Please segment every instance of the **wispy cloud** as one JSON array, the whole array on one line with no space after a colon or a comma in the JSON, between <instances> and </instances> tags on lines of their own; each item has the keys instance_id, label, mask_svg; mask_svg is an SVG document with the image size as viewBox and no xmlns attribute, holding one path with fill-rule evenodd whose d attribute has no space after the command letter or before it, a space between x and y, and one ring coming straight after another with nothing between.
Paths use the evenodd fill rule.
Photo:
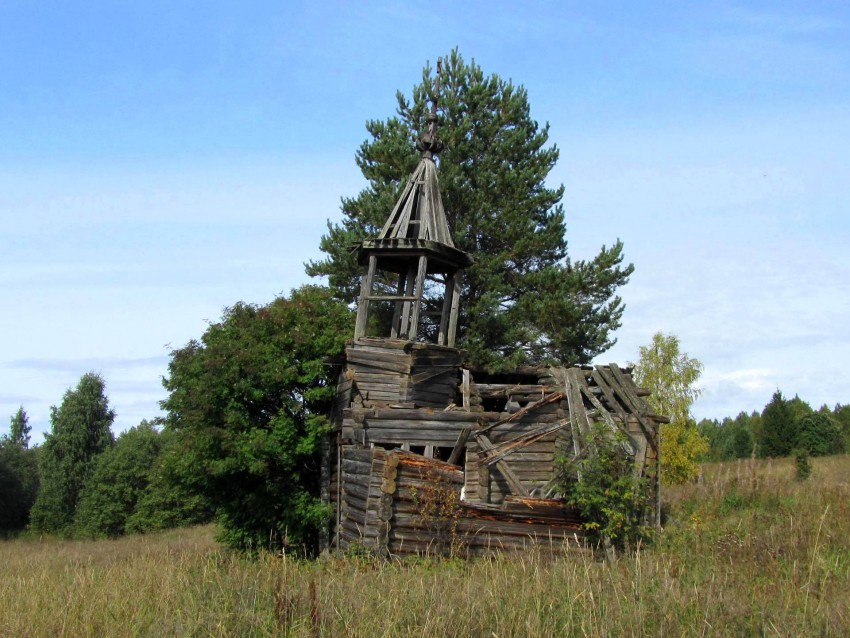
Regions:
<instances>
[{"instance_id":1,"label":"wispy cloud","mask_svg":"<svg viewBox=\"0 0 850 638\"><path fill-rule=\"evenodd\" d=\"M4 367L50 372L60 372L93 371L98 372L106 369L115 370L125 370L154 367L164 367L168 360L167 356L155 356L153 357L132 358L110 357L100 357L69 359L61 358L29 358L13 360L5 363Z\"/></svg>"},{"instance_id":2,"label":"wispy cloud","mask_svg":"<svg viewBox=\"0 0 850 638\"><path fill-rule=\"evenodd\" d=\"M790 12L779 7L772 9L756 9L751 6L739 6L728 7L721 15L727 22L745 28L778 35L792 35L796 34L815 35L847 30L848 26L848 21L842 17L809 11L799 12Z\"/></svg>"}]
</instances>

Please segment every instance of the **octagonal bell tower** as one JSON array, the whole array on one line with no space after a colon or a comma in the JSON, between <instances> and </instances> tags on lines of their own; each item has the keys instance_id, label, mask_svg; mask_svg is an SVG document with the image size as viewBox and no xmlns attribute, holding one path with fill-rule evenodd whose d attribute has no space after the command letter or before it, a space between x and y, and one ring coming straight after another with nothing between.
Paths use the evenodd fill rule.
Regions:
<instances>
[{"instance_id":1,"label":"octagonal bell tower","mask_svg":"<svg viewBox=\"0 0 850 638\"><path fill-rule=\"evenodd\" d=\"M434 96L426 130L420 136L416 147L422 154L420 162L408 181L386 222L376 238L364 240L358 248L358 260L365 269L360 292L354 338L383 337L413 341L427 341L442 346L455 347L460 296L460 278L462 270L472 264L472 256L454 247L442 202L434 156L442 150L442 143L437 134L437 102L441 66L438 62ZM425 315L426 289L430 298L443 296L442 306ZM392 310L388 330L386 321L370 323L373 313L383 306L386 316ZM386 334L368 334L374 323Z\"/></svg>"}]
</instances>

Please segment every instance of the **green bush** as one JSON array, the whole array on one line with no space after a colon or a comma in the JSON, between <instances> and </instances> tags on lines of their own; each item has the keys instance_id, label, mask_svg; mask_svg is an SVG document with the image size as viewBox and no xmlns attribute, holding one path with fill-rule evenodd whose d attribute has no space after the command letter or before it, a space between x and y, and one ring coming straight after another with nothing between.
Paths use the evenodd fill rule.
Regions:
<instances>
[{"instance_id":1,"label":"green bush","mask_svg":"<svg viewBox=\"0 0 850 638\"><path fill-rule=\"evenodd\" d=\"M812 471L812 466L808 450L798 448L793 454L795 461L795 467L796 479L799 481L804 481L810 478Z\"/></svg>"},{"instance_id":2,"label":"green bush","mask_svg":"<svg viewBox=\"0 0 850 638\"><path fill-rule=\"evenodd\" d=\"M8 439L0 442L0 533L5 534L22 530L27 526L31 509L35 501L39 487L39 477L37 461L38 448L28 449Z\"/></svg>"},{"instance_id":3,"label":"green bush","mask_svg":"<svg viewBox=\"0 0 850 638\"><path fill-rule=\"evenodd\" d=\"M323 288L304 287L263 307L239 304L227 310L222 320L209 327L200 340L172 352L165 387L171 393L163 405L167 412L166 429L179 435L181 451L176 471L193 490L209 499L221 524L219 538L231 547L248 550L284 548L310 552L317 550L319 534L328 521L328 508L319 500L320 448L329 427L328 413L337 387L333 368L325 364L325 357L340 354L352 331L352 312Z\"/></svg>"},{"instance_id":4,"label":"green bush","mask_svg":"<svg viewBox=\"0 0 850 638\"><path fill-rule=\"evenodd\" d=\"M649 540L653 531L646 519L652 505L652 498L648 479L636 475L634 459L629 452L625 435L619 432L615 435L603 425L596 424L586 442L586 450L596 451L574 462L569 456L556 459L558 481L569 505L577 508L585 521L584 527L594 541L609 541L619 548L629 548L639 542Z\"/></svg>"},{"instance_id":5,"label":"green bush","mask_svg":"<svg viewBox=\"0 0 850 638\"><path fill-rule=\"evenodd\" d=\"M832 417L822 413L813 413L805 416L799 421L797 442L799 447L804 449L813 456L821 456L841 453L844 448L844 444L840 429Z\"/></svg>"}]
</instances>

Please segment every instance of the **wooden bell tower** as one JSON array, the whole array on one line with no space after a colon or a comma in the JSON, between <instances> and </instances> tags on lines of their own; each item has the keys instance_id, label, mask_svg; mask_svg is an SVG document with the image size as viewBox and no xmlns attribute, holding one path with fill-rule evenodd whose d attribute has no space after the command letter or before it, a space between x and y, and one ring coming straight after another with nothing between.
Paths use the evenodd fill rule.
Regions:
<instances>
[{"instance_id":1,"label":"wooden bell tower","mask_svg":"<svg viewBox=\"0 0 850 638\"><path fill-rule=\"evenodd\" d=\"M437 134L437 99L441 66L438 61L434 97L426 131L421 134L417 145L422 157L377 238L363 241L358 250L358 260L365 268L359 299L354 340L367 336L396 338L412 341L426 340L443 346L454 347L459 307L461 270L472 264L472 256L454 247L441 198L434 155L442 151L442 143ZM388 334L369 335L370 315L380 303L393 309ZM428 335L424 329L426 290L429 296L439 296L442 288L443 301L440 309L431 313Z\"/></svg>"}]
</instances>

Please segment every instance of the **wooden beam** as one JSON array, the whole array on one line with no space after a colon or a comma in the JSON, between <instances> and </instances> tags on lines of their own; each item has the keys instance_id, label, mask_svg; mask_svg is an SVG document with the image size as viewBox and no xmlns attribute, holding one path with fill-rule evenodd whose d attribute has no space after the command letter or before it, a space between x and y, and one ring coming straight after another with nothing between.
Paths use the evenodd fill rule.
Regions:
<instances>
[{"instance_id":1,"label":"wooden beam","mask_svg":"<svg viewBox=\"0 0 850 638\"><path fill-rule=\"evenodd\" d=\"M497 468L504 477L512 490L521 496L530 497L529 491L525 488L505 461L500 459L494 463ZM475 436L478 444L482 451L486 453L495 447L485 433L480 432L475 432Z\"/></svg>"},{"instance_id":2,"label":"wooden beam","mask_svg":"<svg viewBox=\"0 0 850 638\"><path fill-rule=\"evenodd\" d=\"M458 319L460 301L461 287L461 280L462 276L460 271L456 271L452 276L453 281L451 309L450 309L446 343L447 347L454 347L455 343Z\"/></svg>"},{"instance_id":3,"label":"wooden beam","mask_svg":"<svg viewBox=\"0 0 850 638\"><path fill-rule=\"evenodd\" d=\"M463 367L462 372L462 395L463 407L466 412L470 412L471 402L471 374L469 369Z\"/></svg>"},{"instance_id":4,"label":"wooden beam","mask_svg":"<svg viewBox=\"0 0 850 638\"><path fill-rule=\"evenodd\" d=\"M646 438L658 457L658 445L652 434L652 429L645 419L643 413L646 403L632 395L627 385L627 381L622 373L616 364L612 363L607 366L618 383L621 396L636 418Z\"/></svg>"},{"instance_id":5,"label":"wooden beam","mask_svg":"<svg viewBox=\"0 0 850 638\"><path fill-rule=\"evenodd\" d=\"M368 324L369 304L368 297L371 293L372 283L377 266L377 256L373 254L369 256L369 265L364 279L362 283L360 296L358 304L358 308L354 338L356 339L360 337L365 336Z\"/></svg>"},{"instance_id":6,"label":"wooden beam","mask_svg":"<svg viewBox=\"0 0 850 638\"><path fill-rule=\"evenodd\" d=\"M455 280L454 273L445 275L445 280L444 297L442 311L440 315L440 323L437 342L439 346L447 344L447 331L451 309Z\"/></svg>"},{"instance_id":7,"label":"wooden beam","mask_svg":"<svg viewBox=\"0 0 850 638\"><path fill-rule=\"evenodd\" d=\"M483 434L501 425L519 420L528 413L553 402L558 401L564 398L564 393L559 391L549 395L540 400L525 407L513 413L509 416L485 427L479 430L479 433Z\"/></svg>"},{"instance_id":8,"label":"wooden beam","mask_svg":"<svg viewBox=\"0 0 850 638\"><path fill-rule=\"evenodd\" d=\"M427 267L427 256L421 255L419 259L418 269L413 292L415 296L416 301L406 302L412 304L410 315L410 323L407 336L412 341L416 340L418 331L419 315L424 289L424 284Z\"/></svg>"},{"instance_id":9,"label":"wooden beam","mask_svg":"<svg viewBox=\"0 0 850 638\"><path fill-rule=\"evenodd\" d=\"M391 327L391 331L390 338L397 338L399 333L399 325L401 318L401 314L403 303L397 301L394 305L394 312ZM407 275L407 271L399 274L399 279L397 285L397 294L400 296L404 294Z\"/></svg>"},{"instance_id":10,"label":"wooden beam","mask_svg":"<svg viewBox=\"0 0 850 638\"><path fill-rule=\"evenodd\" d=\"M402 303L401 316L401 321L399 331L399 337L407 338L409 330L409 326L412 302L408 301L403 301ZM412 296L414 289L415 279L415 275L409 268L406 272L405 291L405 296Z\"/></svg>"},{"instance_id":11,"label":"wooden beam","mask_svg":"<svg viewBox=\"0 0 850 638\"><path fill-rule=\"evenodd\" d=\"M450 455L447 461L448 464L459 465L458 461L460 460L461 455L469 437L472 432L472 427L464 427L461 431Z\"/></svg>"},{"instance_id":12,"label":"wooden beam","mask_svg":"<svg viewBox=\"0 0 850 638\"><path fill-rule=\"evenodd\" d=\"M570 424L570 420L566 419L561 421L544 425L517 436L507 441L497 444L482 454L482 459L478 462L492 465L507 456L565 427Z\"/></svg>"}]
</instances>

